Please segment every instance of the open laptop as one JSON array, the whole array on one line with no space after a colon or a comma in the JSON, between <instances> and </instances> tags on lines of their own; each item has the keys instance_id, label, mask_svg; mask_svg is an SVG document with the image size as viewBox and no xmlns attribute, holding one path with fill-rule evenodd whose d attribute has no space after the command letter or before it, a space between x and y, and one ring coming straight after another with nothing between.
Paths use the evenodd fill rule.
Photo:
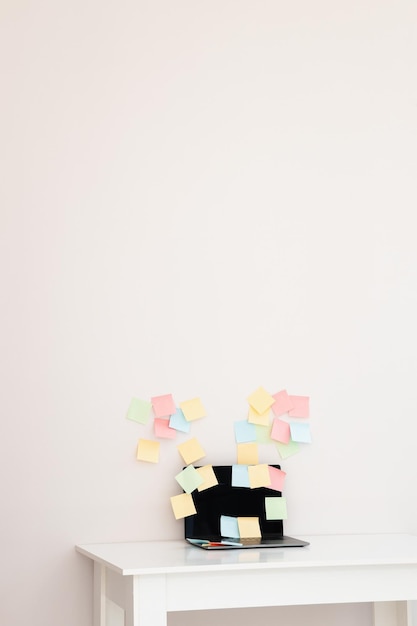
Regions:
<instances>
[{"instance_id":1,"label":"open laptop","mask_svg":"<svg viewBox=\"0 0 417 626\"><path fill-rule=\"evenodd\" d=\"M184 525L185 539L192 544L207 550L222 549L277 547L300 547L308 545L308 542L283 535L283 520L266 520L265 497L282 497L281 492L264 487L256 488L232 486L232 466L212 466L218 482L216 486L200 491L195 490L192 495L197 513L184 518ZM254 517L259 519L261 536L246 538L221 536L221 520L225 515L229 518ZM279 465L270 466L279 469Z\"/></svg>"}]
</instances>

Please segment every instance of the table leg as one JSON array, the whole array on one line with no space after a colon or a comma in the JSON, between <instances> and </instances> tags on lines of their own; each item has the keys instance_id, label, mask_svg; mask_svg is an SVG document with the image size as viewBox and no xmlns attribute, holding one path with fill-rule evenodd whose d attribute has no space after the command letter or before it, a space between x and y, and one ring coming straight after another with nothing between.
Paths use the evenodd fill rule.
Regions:
<instances>
[{"instance_id":1,"label":"table leg","mask_svg":"<svg viewBox=\"0 0 417 626\"><path fill-rule=\"evenodd\" d=\"M132 576L127 580L125 604L125 626L167 626L166 595L166 581L164 575L155 575L153 576Z\"/></svg>"},{"instance_id":2,"label":"table leg","mask_svg":"<svg viewBox=\"0 0 417 626\"><path fill-rule=\"evenodd\" d=\"M95 561L94 562L93 595L93 626L106 626L106 575L105 566Z\"/></svg>"},{"instance_id":3,"label":"table leg","mask_svg":"<svg viewBox=\"0 0 417 626\"><path fill-rule=\"evenodd\" d=\"M374 626L412 626L411 605L406 601L400 601L396 602L376 602L373 606L373 622Z\"/></svg>"}]
</instances>

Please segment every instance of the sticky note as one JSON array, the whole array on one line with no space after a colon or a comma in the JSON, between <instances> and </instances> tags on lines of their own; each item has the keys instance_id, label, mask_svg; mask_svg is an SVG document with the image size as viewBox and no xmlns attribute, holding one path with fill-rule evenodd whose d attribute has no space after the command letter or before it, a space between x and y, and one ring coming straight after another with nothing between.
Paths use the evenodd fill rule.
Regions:
<instances>
[{"instance_id":1,"label":"sticky note","mask_svg":"<svg viewBox=\"0 0 417 626\"><path fill-rule=\"evenodd\" d=\"M282 390L272 396L274 399L274 403L271 408L274 414L278 417L288 412L295 407L294 406L292 401L286 390Z\"/></svg>"},{"instance_id":2,"label":"sticky note","mask_svg":"<svg viewBox=\"0 0 417 626\"><path fill-rule=\"evenodd\" d=\"M191 464L187 467L174 477L186 493L191 493L201 485L204 481L202 477L196 469Z\"/></svg>"},{"instance_id":3,"label":"sticky note","mask_svg":"<svg viewBox=\"0 0 417 626\"><path fill-rule=\"evenodd\" d=\"M196 438L193 438L177 446L177 448L184 461L186 465L193 463L198 460L205 456L205 452L201 446Z\"/></svg>"},{"instance_id":4,"label":"sticky note","mask_svg":"<svg viewBox=\"0 0 417 626\"><path fill-rule=\"evenodd\" d=\"M236 464L232 466L232 477L231 482L232 486L237 487L242 487L249 488L250 486L248 469L248 465L240 465Z\"/></svg>"},{"instance_id":5,"label":"sticky note","mask_svg":"<svg viewBox=\"0 0 417 626\"><path fill-rule=\"evenodd\" d=\"M126 417L127 419L135 421L142 424L146 424L149 418L152 406L152 404L148 401L136 398L132 398Z\"/></svg>"},{"instance_id":6,"label":"sticky note","mask_svg":"<svg viewBox=\"0 0 417 626\"><path fill-rule=\"evenodd\" d=\"M168 417L176 412L176 407L171 393L166 395L156 396L151 398L153 408L155 417Z\"/></svg>"},{"instance_id":7,"label":"sticky note","mask_svg":"<svg viewBox=\"0 0 417 626\"><path fill-rule=\"evenodd\" d=\"M212 465L206 465L196 469L200 476L202 477L203 481L198 487L199 492L207 489L217 485L218 481L215 473L213 469Z\"/></svg>"},{"instance_id":8,"label":"sticky note","mask_svg":"<svg viewBox=\"0 0 417 626\"><path fill-rule=\"evenodd\" d=\"M276 446L281 457L284 460L295 454L300 451L299 450L299 444L296 442L290 440L287 444L276 442Z\"/></svg>"},{"instance_id":9,"label":"sticky note","mask_svg":"<svg viewBox=\"0 0 417 626\"><path fill-rule=\"evenodd\" d=\"M164 418L154 418L154 433L156 437L163 438L172 439L176 438L176 434L177 434L175 429L170 428L169 424L169 420Z\"/></svg>"},{"instance_id":10,"label":"sticky note","mask_svg":"<svg viewBox=\"0 0 417 626\"><path fill-rule=\"evenodd\" d=\"M291 394L290 399L293 404L293 408L289 412L290 417L302 418L309 418L309 396L292 396Z\"/></svg>"},{"instance_id":11,"label":"sticky note","mask_svg":"<svg viewBox=\"0 0 417 626\"><path fill-rule=\"evenodd\" d=\"M286 476L286 472L280 469L270 466L269 467L270 483L269 488L277 491L282 492L283 490Z\"/></svg>"},{"instance_id":12,"label":"sticky note","mask_svg":"<svg viewBox=\"0 0 417 626\"><path fill-rule=\"evenodd\" d=\"M220 533L222 537L238 538L240 537L239 532L238 520L236 517L221 515L220 518Z\"/></svg>"},{"instance_id":13,"label":"sticky note","mask_svg":"<svg viewBox=\"0 0 417 626\"><path fill-rule=\"evenodd\" d=\"M241 538L256 538L261 537L261 531L258 517L238 517L237 520L238 520L239 536Z\"/></svg>"},{"instance_id":14,"label":"sticky note","mask_svg":"<svg viewBox=\"0 0 417 626\"><path fill-rule=\"evenodd\" d=\"M190 423L186 420L184 415L181 409L177 408L174 414L170 418L169 423L169 427L181 432L188 433L190 430Z\"/></svg>"},{"instance_id":15,"label":"sticky note","mask_svg":"<svg viewBox=\"0 0 417 626\"><path fill-rule=\"evenodd\" d=\"M287 444L290 440L291 436L289 423L285 421L278 418L275 418L273 421L271 431L271 439Z\"/></svg>"},{"instance_id":16,"label":"sticky note","mask_svg":"<svg viewBox=\"0 0 417 626\"><path fill-rule=\"evenodd\" d=\"M265 497L265 504L266 520L282 520L287 519L287 508L286 499L283 497Z\"/></svg>"},{"instance_id":17,"label":"sticky note","mask_svg":"<svg viewBox=\"0 0 417 626\"><path fill-rule=\"evenodd\" d=\"M235 438L237 443L254 442L256 441L256 433L255 426L246 420L242 421L238 421L234 423Z\"/></svg>"},{"instance_id":18,"label":"sticky note","mask_svg":"<svg viewBox=\"0 0 417 626\"><path fill-rule=\"evenodd\" d=\"M191 494L185 493L170 498L171 504L174 514L174 515L177 520L183 518L196 514L196 511L193 499Z\"/></svg>"},{"instance_id":19,"label":"sticky note","mask_svg":"<svg viewBox=\"0 0 417 626\"><path fill-rule=\"evenodd\" d=\"M255 425L256 433L256 442L260 444L271 444L272 442L270 434L271 433L271 429L270 425L267 426Z\"/></svg>"},{"instance_id":20,"label":"sticky note","mask_svg":"<svg viewBox=\"0 0 417 626\"><path fill-rule=\"evenodd\" d=\"M311 438L310 425L307 423L294 422L290 424L291 438L293 442L304 443L311 443Z\"/></svg>"},{"instance_id":21,"label":"sticky note","mask_svg":"<svg viewBox=\"0 0 417 626\"><path fill-rule=\"evenodd\" d=\"M257 413L262 414L264 413L274 404L275 400L263 387L260 387L248 397L248 401L251 407L254 408Z\"/></svg>"},{"instance_id":22,"label":"sticky note","mask_svg":"<svg viewBox=\"0 0 417 626\"><path fill-rule=\"evenodd\" d=\"M249 482L251 489L261 487L268 487L271 481L268 466L267 464L256 464L248 467Z\"/></svg>"},{"instance_id":23,"label":"sticky note","mask_svg":"<svg viewBox=\"0 0 417 626\"><path fill-rule=\"evenodd\" d=\"M137 449L137 459L143 461L154 463L158 463L159 459L160 443L155 441L143 439L139 439Z\"/></svg>"},{"instance_id":24,"label":"sticky note","mask_svg":"<svg viewBox=\"0 0 417 626\"><path fill-rule=\"evenodd\" d=\"M237 460L238 464L249 465L254 465L258 464L258 445L255 443L242 443L237 445Z\"/></svg>"},{"instance_id":25,"label":"sticky note","mask_svg":"<svg viewBox=\"0 0 417 626\"><path fill-rule=\"evenodd\" d=\"M180 403L180 407L184 415L186 420L190 422L201 418L205 416L206 412L199 398L195 398Z\"/></svg>"},{"instance_id":26,"label":"sticky note","mask_svg":"<svg viewBox=\"0 0 417 626\"><path fill-rule=\"evenodd\" d=\"M264 413L260 414L254 409L250 405L248 415L248 422L252 424L257 425L268 426L270 417L270 409L267 409Z\"/></svg>"}]
</instances>

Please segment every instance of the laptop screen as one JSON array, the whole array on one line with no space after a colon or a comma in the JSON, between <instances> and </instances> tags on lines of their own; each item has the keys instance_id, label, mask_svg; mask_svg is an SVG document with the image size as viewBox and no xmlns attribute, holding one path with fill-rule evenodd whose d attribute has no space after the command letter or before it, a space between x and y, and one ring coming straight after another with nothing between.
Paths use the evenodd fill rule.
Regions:
<instances>
[{"instance_id":1,"label":"laptop screen","mask_svg":"<svg viewBox=\"0 0 417 626\"><path fill-rule=\"evenodd\" d=\"M283 537L283 520L266 520L265 505L265 497L270 496L278 497L282 495L281 492L264 487L254 488L232 486L232 466L212 466L219 485L200 491L195 490L192 495L197 513L185 518L185 537L193 539L203 538L214 539L220 537L220 516L243 517L258 517L262 536L263 539L279 539ZM280 469L280 465L270 465L275 468Z\"/></svg>"}]
</instances>

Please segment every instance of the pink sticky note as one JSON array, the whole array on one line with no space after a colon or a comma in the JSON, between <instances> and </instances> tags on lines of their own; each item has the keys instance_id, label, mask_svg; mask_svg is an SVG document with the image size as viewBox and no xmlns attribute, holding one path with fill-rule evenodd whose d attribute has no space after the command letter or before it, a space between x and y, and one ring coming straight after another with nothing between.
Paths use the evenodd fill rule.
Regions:
<instances>
[{"instance_id":1,"label":"pink sticky note","mask_svg":"<svg viewBox=\"0 0 417 626\"><path fill-rule=\"evenodd\" d=\"M275 400L275 401L271 408L274 414L278 417L288 412L295 407L294 406L286 390L282 390L272 396Z\"/></svg>"},{"instance_id":2,"label":"pink sticky note","mask_svg":"<svg viewBox=\"0 0 417 626\"><path fill-rule=\"evenodd\" d=\"M155 436L160 438L175 439L177 431L174 429L169 427L169 420L161 418L154 418L154 428Z\"/></svg>"},{"instance_id":3,"label":"pink sticky note","mask_svg":"<svg viewBox=\"0 0 417 626\"><path fill-rule=\"evenodd\" d=\"M289 423L279 419L280 418L274 418L273 423L270 435L271 439L287 444L290 440L290 427Z\"/></svg>"},{"instance_id":4,"label":"pink sticky note","mask_svg":"<svg viewBox=\"0 0 417 626\"><path fill-rule=\"evenodd\" d=\"M283 490L286 474L285 472L279 469L269 466L269 471L271 482L268 488L271 489L282 492Z\"/></svg>"},{"instance_id":5,"label":"pink sticky note","mask_svg":"<svg viewBox=\"0 0 417 626\"><path fill-rule=\"evenodd\" d=\"M155 415L158 418L163 417L167 417L176 413L176 407L171 393L166 395L164 395L153 397L151 399L152 404Z\"/></svg>"},{"instance_id":6,"label":"pink sticky note","mask_svg":"<svg viewBox=\"0 0 417 626\"><path fill-rule=\"evenodd\" d=\"M289 396L293 404L293 408L289 412L290 417L304 418L309 418L309 396Z\"/></svg>"}]
</instances>

